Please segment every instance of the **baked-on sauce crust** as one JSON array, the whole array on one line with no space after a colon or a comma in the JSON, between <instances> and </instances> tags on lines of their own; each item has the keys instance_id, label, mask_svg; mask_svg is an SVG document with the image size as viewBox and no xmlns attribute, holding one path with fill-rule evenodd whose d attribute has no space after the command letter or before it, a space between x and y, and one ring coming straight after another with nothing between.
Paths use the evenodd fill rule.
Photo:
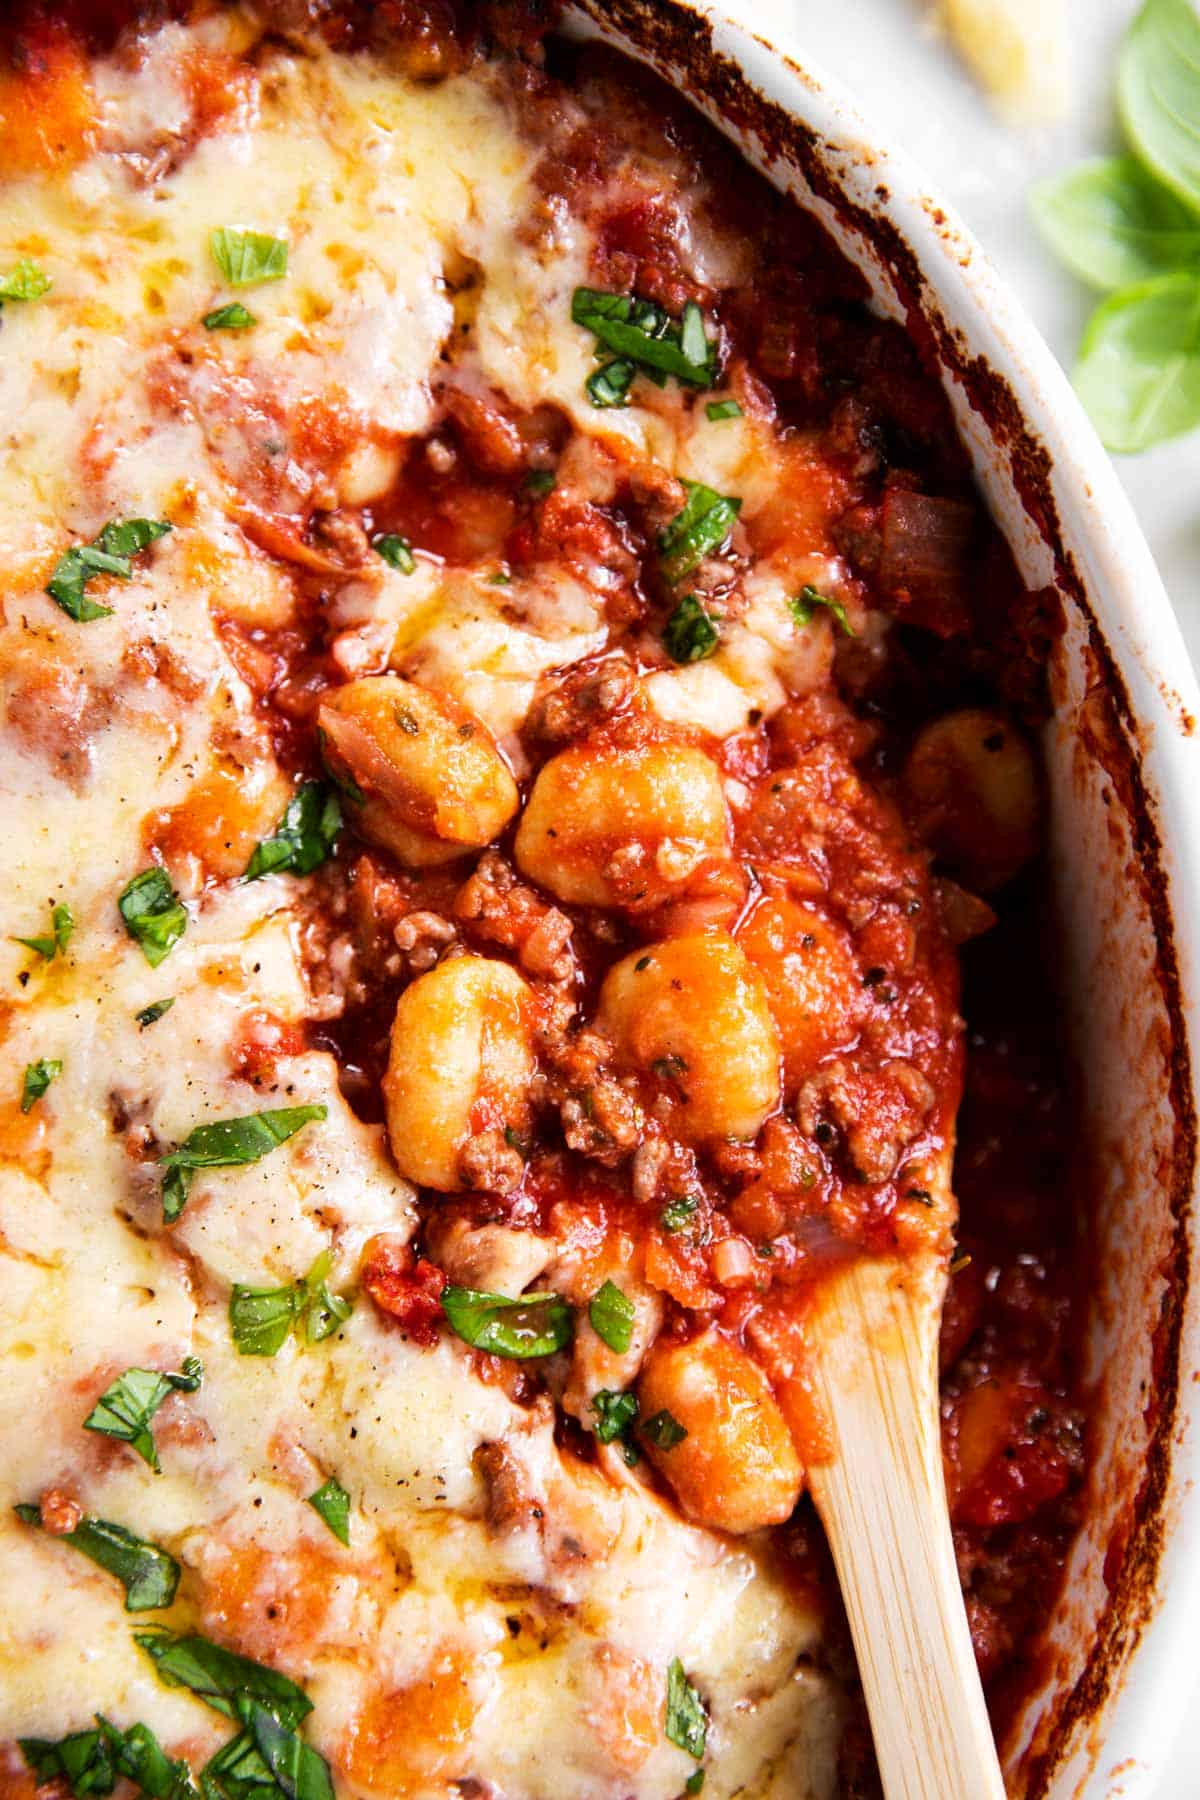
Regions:
<instances>
[{"instance_id":1,"label":"baked-on sauce crust","mask_svg":"<svg viewBox=\"0 0 1200 1800\"><path fill-rule=\"evenodd\" d=\"M13 1500L41 1511L11 1527L16 1555L121 1596L51 1539L101 1511L164 1547L184 1571L168 1624L286 1672L317 1702L308 1734L347 1793L672 1795L703 1765L709 1791L873 1793L869 1750L803 1468L829 1452L805 1377L805 1310L824 1273L852 1255L934 1248L954 1261L943 1331L944 1447L953 1521L976 1654L999 1714L1021 1697L1021 1646L1049 1603L1073 1531L1085 1422L1072 1379L1078 1261L1066 1163L1068 1116L1045 951L1037 731L1054 595L1026 593L980 501L938 383L812 219L775 194L661 85L610 53L558 41L536 8L409 5L140 15L17 9L7 22L0 85L0 166L22 199L12 256L55 263L54 194L109 180L170 210L203 157L283 116L329 150L376 109L430 153L443 107L460 132L490 125L514 217L481 191L460 224L364 211L320 247L337 292L308 277L306 234L345 199L330 176L284 200L265 164L262 217L227 216L211 180L189 213L214 306L234 299L205 262L209 229L249 225L290 238L287 275L236 292L255 319L230 331L180 313L176 270L147 229L132 421L76 403L72 502L33 532L5 595L5 714L26 804L90 795L114 719L179 720L172 744L130 771L138 850L57 959L14 952L9 1031L15 1091L59 982L83 981L93 914L115 995L146 973L115 906L137 869L162 865L191 917L160 975L190 982L160 1026L164 1065L115 1075L106 1118L80 1122L68 1027L62 1073L6 1124L5 1154L53 1193L56 1130L116 1142L115 1224L186 1292L192 1331L163 1332L158 1369L205 1345L205 1385L162 1404L156 1438L221 1504L145 1523L133 1449L81 1428ZM373 1379L417 1387L436 1365L451 1408L492 1407L438 1494L399 1523L274 1393L263 1404L273 1526L260 1529L224 1483L267 1479L251 1451L222 1445L223 1386L243 1433L248 1362L226 1343L231 1288L304 1276L272 1214L272 1179L288 1183L298 1242L334 1254L332 1286L355 1310L326 1351L333 1370L371 1332ZM769 1676L676 1654L709 1721L707 1751L682 1744L661 1648L591 1616L633 1513L729 1572L744 1544L778 1639ZM475 1585L525 1657L587 1657L567 1708L592 1747L569 1772L535 1744L501 1753L490 1724L519 1653L461 1627ZM713 362L691 383L608 364L630 405L596 405L595 333L571 316L575 287L640 299ZM155 1166L198 1122L313 1102L328 1109L247 1176L197 1173L181 1211L163 1217ZM172 525L137 564L151 599L132 621L118 580L89 585L113 619L65 619L43 590L64 550L135 514ZM122 1681L119 1702L77 1690L22 1690L4 1733L55 1740L119 1703L197 1767L217 1745ZM305 782L344 820L308 866L245 884L252 856ZM781 1724L749 1750L740 1718L787 1694L789 1657L817 1671L806 1706L832 1721L838 1768ZM463 1323L459 1293L536 1294L541 1355ZM208 984L229 1020L194 1065L206 1104L171 1089L172 1036ZM118 1338L92 1366L47 1352L73 1430L125 1366ZM49 293L5 306L0 358L20 355L26 308L69 305L72 330L104 330L57 267ZM191 432L170 490L136 489L133 446ZM347 1487L354 1522L345 1551L300 1509L325 1476ZM268 920L283 926L294 991L236 954ZM305 1157L322 1157L363 1174L371 1200L324 1195ZM435 1578L412 1546L455 1516L471 1527ZM438 266L374 267L379 234L439 250ZM404 308L401 332L358 360L367 318ZM0 1792L27 1795L35 1778L15 1746L0 1770ZM407 1583L436 1592L442 1613L389 1614ZM342 1393L352 1438L375 1404L371 1381ZM721 529L679 534L725 496ZM170 608L180 592L197 604L182 636ZM262 1380L300 1369L291 1341ZM617 1288L616 1332L595 1297Z\"/></svg>"}]
</instances>

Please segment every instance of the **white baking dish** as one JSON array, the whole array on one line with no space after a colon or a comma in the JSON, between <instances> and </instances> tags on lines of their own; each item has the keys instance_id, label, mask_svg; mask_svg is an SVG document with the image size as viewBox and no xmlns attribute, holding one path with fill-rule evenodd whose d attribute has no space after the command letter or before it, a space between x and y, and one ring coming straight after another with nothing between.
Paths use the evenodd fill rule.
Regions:
<instances>
[{"instance_id":1,"label":"white baking dish","mask_svg":"<svg viewBox=\"0 0 1200 1800\"><path fill-rule=\"evenodd\" d=\"M1086 1158L1095 1208L1083 1254L1094 1257L1087 1374L1095 1387L1096 1429L1084 1524L1061 1603L1045 1620L1032 1699L1003 1748L1011 1794L1113 1800L1149 1795L1196 1679L1195 1623L1200 1609L1200 1455L1197 1444L1200 1325L1191 1210L1197 1180L1193 1088L1200 1023L1200 698L1165 592L1113 469L1062 372L959 222L927 192L914 169L877 139L835 82L793 62L710 5L669 0L581 0L567 10L569 30L606 37L662 73L741 146L749 161L819 214L847 254L869 276L878 304L921 337L939 368L982 483L1030 588L1057 586L1068 622L1051 667L1056 716L1047 732L1064 993L1090 1124L1078 1156Z\"/></svg>"}]
</instances>

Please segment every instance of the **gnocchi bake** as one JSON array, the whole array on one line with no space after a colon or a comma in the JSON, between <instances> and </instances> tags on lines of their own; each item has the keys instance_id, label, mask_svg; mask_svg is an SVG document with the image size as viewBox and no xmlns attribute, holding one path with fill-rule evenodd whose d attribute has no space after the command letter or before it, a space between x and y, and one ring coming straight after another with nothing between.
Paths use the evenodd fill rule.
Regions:
<instances>
[{"instance_id":1,"label":"gnocchi bake","mask_svg":"<svg viewBox=\"0 0 1200 1800\"><path fill-rule=\"evenodd\" d=\"M569 33L540 0L13 1L0 16L0 669L5 866L0 1018L0 1797L286 1800L844 1800L876 1791L853 1655L806 1478L831 1450L811 1379L813 1296L851 1258L934 1253L951 1271L942 1342L945 1467L973 1641L999 1726L1019 1700L1025 1649L1066 1562L1084 1465L1065 1087L1046 946L1040 729L1056 595L1026 592L981 499L922 344L883 316L815 218L775 192L647 71Z\"/></svg>"}]
</instances>

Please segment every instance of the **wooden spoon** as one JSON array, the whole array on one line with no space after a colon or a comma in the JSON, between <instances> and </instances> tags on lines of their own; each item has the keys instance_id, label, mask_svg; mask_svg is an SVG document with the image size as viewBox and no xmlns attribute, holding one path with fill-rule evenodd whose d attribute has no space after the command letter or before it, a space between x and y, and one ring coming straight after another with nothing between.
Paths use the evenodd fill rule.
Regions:
<instances>
[{"instance_id":1,"label":"wooden spoon","mask_svg":"<svg viewBox=\"0 0 1200 1800\"><path fill-rule=\"evenodd\" d=\"M833 1553L856 1650L886 1800L1004 1800L1005 1792L968 1629L951 1536L942 1465L938 1406L937 1345L946 1278L944 1258L929 1252L903 1262L892 1258L860 1261L828 1279L810 1316L814 1387L834 1430L833 1460L810 1471L810 1487Z\"/></svg>"}]
</instances>

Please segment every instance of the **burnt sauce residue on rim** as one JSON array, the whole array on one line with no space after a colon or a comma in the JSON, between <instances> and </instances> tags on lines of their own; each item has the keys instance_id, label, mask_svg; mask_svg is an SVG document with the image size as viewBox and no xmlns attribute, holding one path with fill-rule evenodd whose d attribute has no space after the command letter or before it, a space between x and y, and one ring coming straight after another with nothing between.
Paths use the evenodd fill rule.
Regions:
<instances>
[{"instance_id":1,"label":"burnt sauce residue on rim","mask_svg":"<svg viewBox=\"0 0 1200 1800\"><path fill-rule=\"evenodd\" d=\"M1039 1732L1021 1770L1029 1800L1046 1792L1073 1736L1098 1714L1154 1610L1174 1431L1178 1407L1182 1323L1189 1276L1188 1205L1196 1159L1197 1125L1178 965L1155 804L1142 776L1137 725L1126 684L1096 619L1075 559L1065 542L1051 485L1051 455L1026 424L1013 387L982 357L972 356L945 316L915 254L884 210L890 196L878 186L879 212L852 202L838 181L819 135L751 85L734 60L717 51L706 23L667 0L577 0L606 33L616 33L683 93L715 112L730 132L758 145L766 168L794 168L886 273L913 337L929 365L956 382L1007 458L1015 493L1053 558L1057 586L1084 623L1093 678L1082 732L1085 748L1116 794L1132 849L1126 865L1153 927L1157 950L1155 973L1168 1026L1168 1098L1173 1127L1169 1201L1174 1227L1154 1345L1155 1391L1147 1414L1151 1429L1140 1486L1127 1506L1127 1529L1105 1572L1110 1593L1082 1674Z\"/></svg>"}]
</instances>

